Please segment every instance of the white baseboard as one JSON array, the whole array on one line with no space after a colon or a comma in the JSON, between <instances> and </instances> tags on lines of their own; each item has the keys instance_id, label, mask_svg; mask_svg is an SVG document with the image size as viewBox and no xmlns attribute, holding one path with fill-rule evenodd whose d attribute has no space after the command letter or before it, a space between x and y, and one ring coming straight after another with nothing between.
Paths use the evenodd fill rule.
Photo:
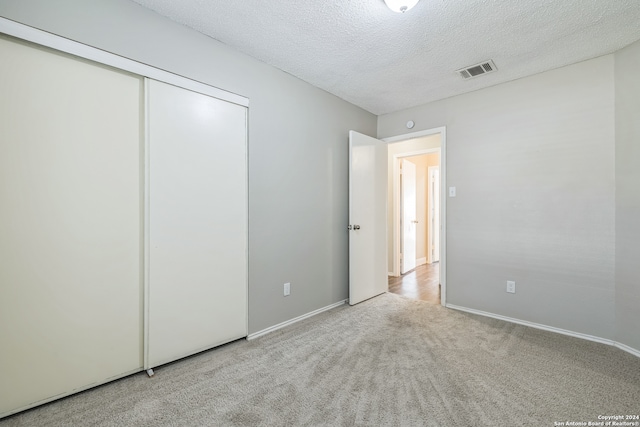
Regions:
<instances>
[{"instance_id":1,"label":"white baseboard","mask_svg":"<svg viewBox=\"0 0 640 427\"><path fill-rule=\"evenodd\" d=\"M343 300L338 302L316 310L286 321L262 330L248 335L246 338L248 340L252 340L259 337L267 334L295 323L305 319L329 310L344 304L348 301L347 300Z\"/></svg>"},{"instance_id":2,"label":"white baseboard","mask_svg":"<svg viewBox=\"0 0 640 427\"><path fill-rule=\"evenodd\" d=\"M423 265L427 263L427 259L428 258L424 257L416 260L416 266L418 266Z\"/></svg>"},{"instance_id":3,"label":"white baseboard","mask_svg":"<svg viewBox=\"0 0 640 427\"><path fill-rule=\"evenodd\" d=\"M631 354L639 358L640 358L640 350L638 350L624 344L618 342L614 342L614 345L618 348Z\"/></svg>"},{"instance_id":4,"label":"white baseboard","mask_svg":"<svg viewBox=\"0 0 640 427\"><path fill-rule=\"evenodd\" d=\"M591 341L614 346L635 356L640 358L640 351L628 346L609 339L602 338L587 334L567 330L546 325L509 317L483 311L450 304L446 304L445 306L452 309L497 319L538 329L544 330Z\"/></svg>"},{"instance_id":5,"label":"white baseboard","mask_svg":"<svg viewBox=\"0 0 640 427\"><path fill-rule=\"evenodd\" d=\"M392 272L388 272L388 276L395 277L395 274Z\"/></svg>"}]
</instances>

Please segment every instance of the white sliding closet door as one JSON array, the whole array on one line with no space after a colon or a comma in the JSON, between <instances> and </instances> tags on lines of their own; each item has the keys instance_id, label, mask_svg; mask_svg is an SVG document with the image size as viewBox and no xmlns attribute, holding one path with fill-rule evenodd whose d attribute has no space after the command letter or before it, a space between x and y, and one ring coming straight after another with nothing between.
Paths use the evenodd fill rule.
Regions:
<instances>
[{"instance_id":1,"label":"white sliding closet door","mask_svg":"<svg viewBox=\"0 0 640 427\"><path fill-rule=\"evenodd\" d=\"M0 35L0 240L0 417L142 369L142 253L141 99L143 82L141 78L9 38Z\"/></svg>"},{"instance_id":2,"label":"white sliding closet door","mask_svg":"<svg viewBox=\"0 0 640 427\"><path fill-rule=\"evenodd\" d=\"M247 217L246 108L201 94L147 79L148 181L148 242L147 265L148 271L147 342L145 368L151 368L247 335Z\"/></svg>"}]
</instances>

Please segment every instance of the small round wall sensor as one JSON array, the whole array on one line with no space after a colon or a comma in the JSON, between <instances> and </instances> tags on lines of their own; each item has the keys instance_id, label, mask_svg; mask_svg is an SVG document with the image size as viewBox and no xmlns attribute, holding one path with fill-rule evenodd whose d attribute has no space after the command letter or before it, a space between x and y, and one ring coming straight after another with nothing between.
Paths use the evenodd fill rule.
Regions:
<instances>
[{"instance_id":1,"label":"small round wall sensor","mask_svg":"<svg viewBox=\"0 0 640 427\"><path fill-rule=\"evenodd\" d=\"M411 120L406 123L406 127L409 129L412 129L413 128L415 124L414 121Z\"/></svg>"}]
</instances>

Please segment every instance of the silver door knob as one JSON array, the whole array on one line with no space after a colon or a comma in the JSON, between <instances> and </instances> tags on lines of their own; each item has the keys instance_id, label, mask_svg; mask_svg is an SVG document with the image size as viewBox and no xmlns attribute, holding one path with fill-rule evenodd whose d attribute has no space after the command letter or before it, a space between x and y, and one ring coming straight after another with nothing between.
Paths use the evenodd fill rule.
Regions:
<instances>
[{"instance_id":1,"label":"silver door knob","mask_svg":"<svg viewBox=\"0 0 640 427\"><path fill-rule=\"evenodd\" d=\"M418 222L419 221L416 220L412 221L412 223L417 224Z\"/></svg>"},{"instance_id":2,"label":"silver door knob","mask_svg":"<svg viewBox=\"0 0 640 427\"><path fill-rule=\"evenodd\" d=\"M361 227L358 225L354 225L353 228L355 230L359 230Z\"/></svg>"}]
</instances>

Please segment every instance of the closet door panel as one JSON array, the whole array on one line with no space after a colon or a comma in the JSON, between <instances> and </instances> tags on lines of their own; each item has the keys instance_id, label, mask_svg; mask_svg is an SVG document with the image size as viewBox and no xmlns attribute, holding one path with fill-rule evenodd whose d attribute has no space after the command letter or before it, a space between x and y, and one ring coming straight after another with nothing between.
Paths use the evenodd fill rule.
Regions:
<instances>
[{"instance_id":1,"label":"closet door panel","mask_svg":"<svg viewBox=\"0 0 640 427\"><path fill-rule=\"evenodd\" d=\"M142 249L141 108L142 82L140 78L9 38L0 36L0 157L0 416L88 387L142 368Z\"/></svg>"},{"instance_id":2,"label":"closet door panel","mask_svg":"<svg viewBox=\"0 0 640 427\"><path fill-rule=\"evenodd\" d=\"M153 367L247 335L247 212L246 129L246 108L197 93L148 79L147 89L148 154L149 158L148 267L148 343L145 367Z\"/></svg>"}]
</instances>

